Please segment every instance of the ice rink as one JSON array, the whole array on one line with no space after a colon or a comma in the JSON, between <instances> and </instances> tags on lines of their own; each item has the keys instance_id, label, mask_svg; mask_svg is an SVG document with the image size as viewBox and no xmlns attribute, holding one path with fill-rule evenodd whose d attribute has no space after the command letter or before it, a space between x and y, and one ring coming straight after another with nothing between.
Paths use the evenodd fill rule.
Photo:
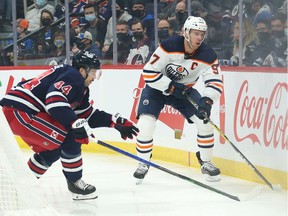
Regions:
<instances>
[{"instance_id":1,"label":"ice rink","mask_svg":"<svg viewBox=\"0 0 288 216\"><path fill-rule=\"evenodd\" d=\"M50 206L62 213L67 215L96 216L182 216L190 215L205 216L288 216L287 190L277 191L272 191L268 186L254 183L226 176L222 176L222 181L211 183L205 181L199 169L186 167L161 161L152 161L168 169L226 192L232 195L243 197L250 195L254 188L262 188L261 193L256 196L242 202L235 201L227 197L204 188L155 168L151 167L144 181L141 185L136 185L132 176L138 162L124 155L118 154L113 155L107 154L101 154L83 153L84 169L84 175L83 179L87 182L96 186L98 193L98 198L94 200L82 201L72 201L70 193L67 188L66 182L62 173L59 161L51 167L45 175L40 179L41 187Z\"/></svg>"}]
</instances>

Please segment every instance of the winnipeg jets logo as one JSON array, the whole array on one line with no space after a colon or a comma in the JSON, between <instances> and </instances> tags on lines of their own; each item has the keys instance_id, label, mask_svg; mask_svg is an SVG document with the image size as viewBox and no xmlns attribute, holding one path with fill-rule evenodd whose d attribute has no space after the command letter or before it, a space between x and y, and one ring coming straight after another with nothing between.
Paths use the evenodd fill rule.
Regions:
<instances>
[{"instance_id":1,"label":"winnipeg jets logo","mask_svg":"<svg viewBox=\"0 0 288 216\"><path fill-rule=\"evenodd\" d=\"M189 72L188 71L185 67L177 65L171 63L167 65L166 68L165 73L166 71L166 76L170 78L171 80L176 81L180 80L188 76Z\"/></svg>"}]
</instances>

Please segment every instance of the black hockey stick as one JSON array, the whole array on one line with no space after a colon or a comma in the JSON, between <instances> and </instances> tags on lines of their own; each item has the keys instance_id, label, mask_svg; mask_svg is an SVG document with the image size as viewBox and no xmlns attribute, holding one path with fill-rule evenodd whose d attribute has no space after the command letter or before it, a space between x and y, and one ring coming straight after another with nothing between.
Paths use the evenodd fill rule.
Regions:
<instances>
[{"instance_id":1,"label":"black hockey stick","mask_svg":"<svg viewBox=\"0 0 288 216\"><path fill-rule=\"evenodd\" d=\"M258 189L254 193L253 195L246 198L241 198L241 199L237 196L232 195L222 191L210 186L203 183L197 181L193 179L180 174L163 167L154 163L143 159L135 155L123 150L111 145L99 140L97 140L94 138L89 138L93 141L100 145L113 150L117 152L125 155L136 160L146 164L150 166L170 174L192 183L209 190L220 194L234 200L239 201L243 201L248 199L251 197L255 196L260 193Z\"/></svg>"},{"instance_id":2,"label":"black hockey stick","mask_svg":"<svg viewBox=\"0 0 288 216\"><path fill-rule=\"evenodd\" d=\"M207 115L207 113L205 113L205 118L219 133L233 148L244 160L254 171L272 190L279 190L281 189L280 185L272 185L260 172L247 158L241 151L237 148L221 130ZM198 104L188 95L186 95L187 98L196 109L198 109Z\"/></svg>"}]
</instances>

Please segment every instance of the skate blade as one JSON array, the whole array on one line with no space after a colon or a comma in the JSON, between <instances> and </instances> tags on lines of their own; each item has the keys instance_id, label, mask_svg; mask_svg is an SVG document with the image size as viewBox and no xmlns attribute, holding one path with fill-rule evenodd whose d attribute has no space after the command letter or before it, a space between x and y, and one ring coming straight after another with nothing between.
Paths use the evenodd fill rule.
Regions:
<instances>
[{"instance_id":1,"label":"skate blade","mask_svg":"<svg viewBox=\"0 0 288 216\"><path fill-rule=\"evenodd\" d=\"M78 194L72 193L72 199L75 200L79 201L84 200L90 200L98 198L98 195L96 193L96 191L92 193L87 195Z\"/></svg>"},{"instance_id":2,"label":"skate blade","mask_svg":"<svg viewBox=\"0 0 288 216\"><path fill-rule=\"evenodd\" d=\"M205 176L206 181L211 182L219 182L221 180L220 175L214 176L209 176L211 175L204 174Z\"/></svg>"},{"instance_id":3,"label":"skate blade","mask_svg":"<svg viewBox=\"0 0 288 216\"><path fill-rule=\"evenodd\" d=\"M140 185L143 181L143 179L134 178L136 179L136 185Z\"/></svg>"}]
</instances>

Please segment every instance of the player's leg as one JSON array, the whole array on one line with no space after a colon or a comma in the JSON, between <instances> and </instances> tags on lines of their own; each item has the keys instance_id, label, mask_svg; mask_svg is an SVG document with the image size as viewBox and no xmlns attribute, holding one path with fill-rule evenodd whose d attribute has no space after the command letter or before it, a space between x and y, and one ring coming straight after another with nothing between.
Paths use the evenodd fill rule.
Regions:
<instances>
[{"instance_id":1,"label":"player's leg","mask_svg":"<svg viewBox=\"0 0 288 216\"><path fill-rule=\"evenodd\" d=\"M136 144L137 156L144 159L149 161L152 155L153 145L153 137L155 129L157 119L159 115L162 108L163 108L165 101L162 92L154 89L148 86L143 89L138 105L137 113L138 121L137 125L139 129L139 132L136 140ZM140 162L137 168L133 175L136 179L136 184L140 184L143 180L149 170L149 166Z\"/></svg>"},{"instance_id":2,"label":"player's leg","mask_svg":"<svg viewBox=\"0 0 288 216\"><path fill-rule=\"evenodd\" d=\"M72 194L72 198L75 200L81 200L94 199L98 197L96 193L96 188L92 185L84 182L82 178L82 161L81 144L76 142L75 141L73 136L71 132L69 132L66 138L61 147L60 155L61 165L62 163L63 172L66 178L69 190Z\"/></svg>"},{"instance_id":3,"label":"player's leg","mask_svg":"<svg viewBox=\"0 0 288 216\"><path fill-rule=\"evenodd\" d=\"M220 181L220 170L211 162L213 154L214 142L214 129L212 125L208 123L204 124L203 120L198 119L195 114L191 119L196 125L198 130L197 137L197 142L199 150L196 154L198 160L201 166L201 172L206 175L206 180L209 181Z\"/></svg>"},{"instance_id":4,"label":"player's leg","mask_svg":"<svg viewBox=\"0 0 288 216\"><path fill-rule=\"evenodd\" d=\"M220 170L212 164L211 159L212 159L214 143L214 129L211 124L204 124L203 120L200 120L195 114L197 110L188 100L183 100L181 101L173 101L172 106L178 110L185 116L189 123L195 123L197 127L198 132L197 133L197 142L199 151L196 155L199 162L201 166L201 172L207 176L206 180L213 181L220 181L219 173L220 175ZM198 102L201 97L200 93L196 89L192 89L189 93L189 95L194 101Z\"/></svg>"}]
</instances>

